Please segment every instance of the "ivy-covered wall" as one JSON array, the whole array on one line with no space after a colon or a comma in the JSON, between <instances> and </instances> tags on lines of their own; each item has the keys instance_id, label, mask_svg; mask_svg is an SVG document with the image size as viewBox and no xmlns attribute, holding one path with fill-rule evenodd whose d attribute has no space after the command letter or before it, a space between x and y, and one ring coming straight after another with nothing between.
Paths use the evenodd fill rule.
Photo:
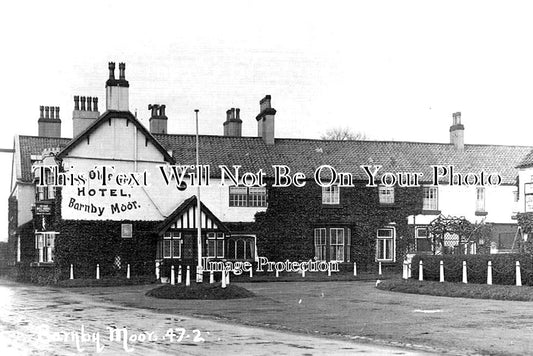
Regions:
<instances>
[{"instance_id":1,"label":"ivy-covered wall","mask_svg":"<svg viewBox=\"0 0 533 356\"><path fill-rule=\"evenodd\" d=\"M75 278L94 278L97 264L99 264L101 277L120 274L125 275L128 262L130 264L131 274L136 276L154 274L155 266L157 236L155 232L158 222L142 221L116 221L62 220L59 224L60 234L56 237L55 248L55 262L61 273L61 279L69 278L70 263L74 268ZM133 238L121 238L121 223L131 223L133 228ZM120 256L120 261L116 258Z\"/></svg>"},{"instance_id":2,"label":"ivy-covered wall","mask_svg":"<svg viewBox=\"0 0 533 356\"><path fill-rule=\"evenodd\" d=\"M340 188L340 205L322 205L322 188L311 180L302 188L268 188L268 207L266 212L256 214L258 254L273 260L299 260L312 259L314 255L314 227L345 227L351 229L351 245L350 262L356 261L360 270L370 270L375 268L376 244L376 230L394 222L396 230L396 265L400 264L408 248L414 246L413 232L407 226L407 216L420 213L422 206L422 188L395 188L395 203L391 205L379 204L378 188L366 187L364 182L356 182L353 188Z\"/></svg>"}]
</instances>

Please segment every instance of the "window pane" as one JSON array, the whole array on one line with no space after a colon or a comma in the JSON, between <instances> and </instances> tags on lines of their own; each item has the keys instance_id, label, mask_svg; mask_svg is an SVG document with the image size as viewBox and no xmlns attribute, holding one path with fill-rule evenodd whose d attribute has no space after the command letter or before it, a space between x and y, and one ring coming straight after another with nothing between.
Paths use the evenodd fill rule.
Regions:
<instances>
[{"instance_id":1,"label":"window pane","mask_svg":"<svg viewBox=\"0 0 533 356\"><path fill-rule=\"evenodd\" d=\"M340 191L338 186L334 185L333 186L327 187L323 187L322 190L322 203L325 204L339 204L340 200Z\"/></svg>"},{"instance_id":2,"label":"window pane","mask_svg":"<svg viewBox=\"0 0 533 356\"><path fill-rule=\"evenodd\" d=\"M172 257L176 258L180 258L181 256L181 240L176 239L172 241L173 247L173 255Z\"/></svg>"},{"instance_id":3,"label":"window pane","mask_svg":"<svg viewBox=\"0 0 533 356\"><path fill-rule=\"evenodd\" d=\"M163 257L166 258L171 258L171 240L164 240L163 243Z\"/></svg>"},{"instance_id":4,"label":"window pane","mask_svg":"<svg viewBox=\"0 0 533 356\"><path fill-rule=\"evenodd\" d=\"M438 200L437 187L424 187L423 190L424 194L423 205L423 209L426 210L438 210Z\"/></svg>"},{"instance_id":5,"label":"window pane","mask_svg":"<svg viewBox=\"0 0 533 356\"><path fill-rule=\"evenodd\" d=\"M248 205L247 198L247 188L245 187L229 187L229 204L230 206L239 207L243 207Z\"/></svg>"},{"instance_id":6,"label":"window pane","mask_svg":"<svg viewBox=\"0 0 533 356\"><path fill-rule=\"evenodd\" d=\"M484 212L485 210L485 189L482 187L478 187L476 190L476 211L480 212Z\"/></svg>"},{"instance_id":7,"label":"window pane","mask_svg":"<svg viewBox=\"0 0 533 356\"><path fill-rule=\"evenodd\" d=\"M214 240L208 240L208 247L207 256L210 257L216 257L216 250L215 252L216 246L216 241Z\"/></svg>"},{"instance_id":8,"label":"window pane","mask_svg":"<svg viewBox=\"0 0 533 356\"><path fill-rule=\"evenodd\" d=\"M267 192L266 187L250 187L249 190L249 201L250 205L248 206L257 207L262 207L267 206Z\"/></svg>"},{"instance_id":9,"label":"window pane","mask_svg":"<svg viewBox=\"0 0 533 356\"><path fill-rule=\"evenodd\" d=\"M218 240L216 245L217 249L217 257L222 258L224 257L224 241L222 240Z\"/></svg>"},{"instance_id":10,"label":"window pane","mask_svg":"<svg viewBox=\"0 0 533 356\"><path fill-rule=\"evenodd\" d=\"M331 251L330 258L331 260L343 262L344 260L344 229L340 228L332 228L330 230L330 234L331 244L330 242Z\"/></svg>"},{"instance_id":11,"label":"window pane","mask_svg":"<svg viewBox=\"0 0 533 356\"><path fill-rule=\"evenodd\" d=\"M394 202L394 187L379 187L379 202L382 204L393 204Z\"/></svg>"},{"instance_id":12,"label":"window pane","mask_svg":"<svg viewBox=\"0 0 533 356\"><path fill-rule=\"evenodd\" d=\"M392 237L392 230L390 229L378 229L378 237Z\"/></svg>"},{"instance_id":13,"label":"window pane","mask_svg":"<svg viewBox=\"0 0 533 356\"><path fill-rule=\"evenodd\" d=\"M314 230L315 244L315 257L319 260L326 260L326 229L324 228L318 228Z\"/></svg>"}]
</instances>

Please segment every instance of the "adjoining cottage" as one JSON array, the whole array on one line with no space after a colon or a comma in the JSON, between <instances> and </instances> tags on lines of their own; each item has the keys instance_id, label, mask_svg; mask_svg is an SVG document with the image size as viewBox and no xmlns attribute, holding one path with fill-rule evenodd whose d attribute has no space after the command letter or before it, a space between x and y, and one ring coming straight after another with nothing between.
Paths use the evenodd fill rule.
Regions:
<instances>
[{"instance_id":1,"label":"adjoining cottage","mask_svg":"<svg viewBox=\"0 0 533 356\"><path fill-rule=\"evenodd\" d=\"M9 244L12 261L25 278L42 279L68 278L68 266L74 265L78 277L92 276L97 263L104 274L121 273L128 263L135 274L153 274L157 264L163 276L168 275L170 265L197 265L197 226L201 225L203 258L214 260L255 260L261 255L273 260L306 260L314 258L349 265L356 260L364 268L377 262L397 264L410 252L430 250L425 233L427 224L439 214L463 216L472 221L481 219L495 226L495 238L503 242L516 231L516 222L511 218L517 211L517 165L531 152L531 147L464 144L464 127L459 113L455 113L449 144L377 141L339 141L275 138L275 110L268 94L260 102L259 113L255 119L258 129L258 137L243 137L240 110L234 107L227 111L222 136L199 135L200 165L209 166L210 185L201 187L200 205L196 198L196 189L169 181L162 172L175 166L195 164L195 135L169 134L167 127L166 104L150 104L150 128L145 128L129 110L129 84L125 76L125 63L119 63L119 78L115 79L115 63L109 63L109 77L106 83L106 111L100 115L97 97L74 96L72 139L61 137L61 121L57 107L40 107L39 137L19 135L15 137L9 215ZM431 165L453 166L456 172L496 172L502 177L501 186L453 186L449 184L430 185ZM360 165L381 166L380 172L422 172L420 186L408 187L380 185L368 188L368 177ZM222 174L220 165L241 167L241 172L265 172L266 186L221 186ZM312 180L314 171L324 164L353 176L353 187L321 187ZM294 172L303 172L308 179L303 187L273 187L273 165L284 164ZM197 221L197 208L201 218Z\"/></svg>"}]
</instances>

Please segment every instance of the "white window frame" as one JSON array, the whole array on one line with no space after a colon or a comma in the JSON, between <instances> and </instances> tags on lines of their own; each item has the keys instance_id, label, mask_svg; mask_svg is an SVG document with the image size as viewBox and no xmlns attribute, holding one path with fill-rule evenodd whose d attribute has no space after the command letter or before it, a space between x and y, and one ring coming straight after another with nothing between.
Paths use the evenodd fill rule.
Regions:
<instances>
[{"instance_id":1,"label":"white window frame","mask_svg":"<svg viewBox=\"0 0 533 356\"><path fill-rule=\"evenodd\" d=\"M376 260L386 262L395 262L395 228L387 226L376 230ZM385 230L392 232L390 236L380 236L380 231L382 231ZM387 252L391 253L390 254L390 258L387 258ZM385 247L383 251L381 251L381 246Z\"/></svg>"},{"instance_id":2,"label":"white window frame","mask_svg":"<svg viewBox=\"0 0 533 356\"><path fill-rule=\"evenodd\" d=\"M380 186L378 188L379 200L380 204L394 204L395 200L395 194L394 187Z\"/></svg>"},{"instance_id":3,"label":"white window frame","mask_svg":"<svg viewBox=\"0 0 533 356\"><path fill-rule=\"evenodd\" d=\"M433 251L433 243L429 238L429 231L427 227L428 226L416 226L415 229L415 241L416 245L415 247L417 252L426 252L424 251L420 251L419 248L419 240L421 240L430 241L431 245L430 247L430 251ZM420 236L419 231L424 231L426 232L426 236Z\"/></svg>"},{"instance_id":4,"label":"white window frame","mask_svg":"<svg viewBox=\"0 0 533 356\"><path fill-rule=\"evenodd\" d=\"M434 211L438 210L438 187L434 186L427 186L423 187L423 210L427 210Z\"/></svg>"},{"instance_id":5,"label":"white window frame","mask_svg":"<svg viewBox=\"0 0 533 356\"><path fill-rule=\"evenodd\" d=\"M486 196L486 192L485 187L476 187L476 212L485 212Z\"/></svg>"},{"instance_id":6,"label":"white window frame","mask_svg":"<svg viewBox=\"0 0 533 356\"><path fill-rule=\"evenodd\" d=\"M183 242L181 233L177 232L167 232L163 235L162 248L162 256L164 259L181 258L182 254L182 246ZM169 254L165 254L165 244L168 244ZM175 254L175 249L177 243L178 245L178 254Z\"/></svg>"},{"instance_id":7,"label":"white window frame","mask_svg":"<svg viewBox=\"0 0 533 356\"><path fill-rule=\"evenodd\" d=\"M345 258L345 241L346 243L345 234L345 228L330 228L330 261L344 262ZM341 239L338 238L341 237Z\"/></svg>"},{"instance_id":8,"label":"white window frame","mask_svg":"<svg viewBox=\"0 0 533 356\"><path fill-rule=\"evenodd\" d=\"M267 207L267 191L266 187L251 187L233 186L229 186L229 207Z\"/></svg>"},{"instance_id":9,"label":"white window frame","mask_svg":"<svg viewBox=\"0 0 533 356\"><path fill-rule=\"evenodd\" d=\"M322 204L329 205L336 205L340 204L340 189L338 185L332 185L328 187L322 187Z\"/></svg>"},{"instance_id":10,"label":"white window frame","mask_svg":"<svg viewBox=\"0 0 533 356\"><path fill-rule=\"evenodd\" d=\"M315 256L316 260L322 261L326 261L327 257L327 229L325 228L315 228L314 231L314 236Z\"/></svg>"},{"instance_id":11,"label":"white window frame","mask_svg":"<svg viewBox=\"0 0 533 356\"><path fill-rule=\"evenodd\" d=\"M55 232L35 232L35 247L37 251L38 257L38 263L50 263L54 262L55 237L59 233Z\"/></svg>"}]
</instances>

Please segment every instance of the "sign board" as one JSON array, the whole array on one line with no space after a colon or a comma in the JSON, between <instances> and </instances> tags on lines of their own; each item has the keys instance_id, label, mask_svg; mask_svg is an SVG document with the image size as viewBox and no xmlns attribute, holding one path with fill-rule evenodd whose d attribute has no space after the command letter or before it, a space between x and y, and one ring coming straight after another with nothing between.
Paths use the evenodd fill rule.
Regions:
<instances>
[{"instance_id":1,"label":"sign board","mask_svg":"<svg viewBox=\"0 0 533 356\"><path fill-rule=\"evenodd\" d=\"M52 213L52 205L50 204L46 204L39 203L35 205L37 206L36 207L35 211L36 215L51 215Z\"/></svg>"}]
</instances>

